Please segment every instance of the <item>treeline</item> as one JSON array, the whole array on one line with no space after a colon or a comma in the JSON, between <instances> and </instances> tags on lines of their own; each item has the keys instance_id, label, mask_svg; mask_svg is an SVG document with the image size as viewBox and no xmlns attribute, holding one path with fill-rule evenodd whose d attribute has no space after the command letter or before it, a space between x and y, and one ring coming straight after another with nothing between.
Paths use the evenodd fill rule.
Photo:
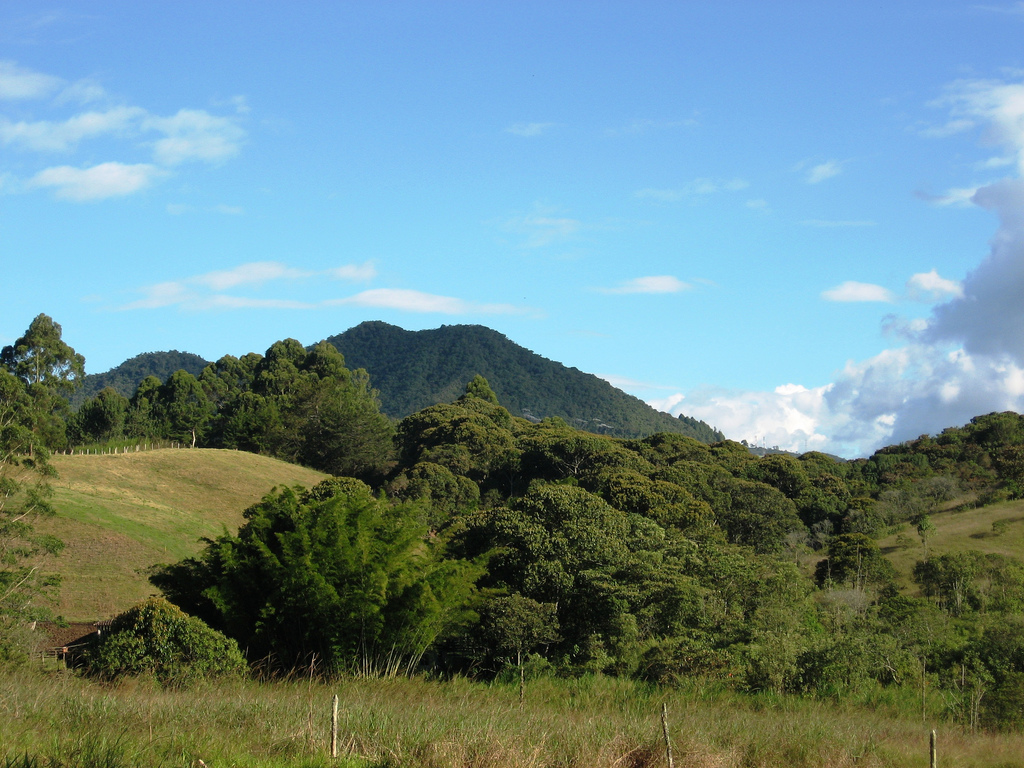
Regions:
<instances>
[{"instance_id":1,"label":"treeline","mask_svg":"<svg viewBox=\"0 0 1024 768\"><path fill-rule=\"evenodd\" d=\"M109 386L85 402L66 422L66 441L72 445L144 438L172 440L196 447L233 448L272 456L335 474L372 478L384 472L390 460L393 424L379 412L379 404L365 371L347 369L340 354L329 344L321 343L308 350L292 339L274 343L263 356L253 353L237 358L228 355L206 366L197 377L184 370L178 370L162 382L155 376L146 376L129 399Z\"/></svg>"},{"instance_id":2,"label":"treeline","mask_svg":"<svg viewBox=\"0 0 1024 768\"><path fill-rule=\"evenodd\" d=\"M171 351L146 353L135 356L106 372L97 374L88 374L82 377L81 384L71 395L70 402L72 409L76 410L87 400L97 395L102 390L109 387L129 398L136 390L140 382L148 376L152 375L163 381L179 370L184 370L195 376L199 375L210 362L197 355L172 349Z\"/></svg>"},{"instance_id":3,"label":"treeline","mask_svg":"<svg viewBox=\"0 0 1024 768\"><path fill-rule=\"evenodd\" d=\"M394 424L381 414L366 372L349 370L333 346L277 342L265 354L223 358L196 377L184 372L142 382L132 398L102 392L57 427L60 392L81 370L71 349L54 356L60 328L39 347L20 341L3 351L0 381L22 403L9 408L22 440L10 449L3 471L63 440L137 434L264 452L324 469L338 476L312 489L278 489L248 511L239 533L211 540L199 556L158 569L152 580L177 606L238 641L251 663L285 671L296 667L384 673L420 669L480 676L604 673L671 684L692 677L746 690L833 697L870 696L884 689L934 692L950 717L969 726L1019 727L1024 716L1024 563L1014 558L970 553L928 556L929 514L953 504L970 506L1023 495L1024 419L1013 413L983 415L964 427L880 451L870 458L846 463L820 453L755 457L745 446L728 440L708 444L674 433L627 440L580 431L559 418L530 421L508 412L483 376L474 376L455 401L426 407ZM911 525L925 545L913 576L921 596L906 594L876 538Z\"/></svg>"}]
</instances>

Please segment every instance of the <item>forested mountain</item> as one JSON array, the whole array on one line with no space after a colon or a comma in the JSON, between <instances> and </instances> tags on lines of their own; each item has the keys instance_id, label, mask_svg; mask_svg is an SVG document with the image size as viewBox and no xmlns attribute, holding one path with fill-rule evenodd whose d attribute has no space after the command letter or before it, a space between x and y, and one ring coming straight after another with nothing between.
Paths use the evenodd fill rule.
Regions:
<instances>
[{"instance_id":1,"label":"forested mountain","mask_svg":"<svg viewBox=\"0 0 1024 768\"><path fill-rule=\"evenodd\" d=\"M178 370L184 370L197 377L210 362L195 354L172 350L140 354L103 373L87 375L83 377L82 385L71 398L71 404L74 409L107 387L111 387L125 397L131 397L135 392L139 384L148 376L155 376L163 382Z\"/></svg>"},{"instance_id":2,"label":"forested mountain","mask_svg":"<svg viewBox=\"0 0 1024 768\"><path fill-rule=\"evenodd\" d=\"M348 367L366 369L375 388L379 391L382 411L394 418L402 418L431 405L450 402L462 394L468 381L478 374L487 379L500 404L514 414L533 420L556 416L583 430L623 437L639 437L661 432L684 434L708 443L725 438L722 434L702 421L683 416L677 418L655 410L639 399L620 391L603 379L547 359L512 342L502 334L480 325L457 325L413 332L379 321L363 323L327 340L344 355Z\"/></svg>"}]
</instances>

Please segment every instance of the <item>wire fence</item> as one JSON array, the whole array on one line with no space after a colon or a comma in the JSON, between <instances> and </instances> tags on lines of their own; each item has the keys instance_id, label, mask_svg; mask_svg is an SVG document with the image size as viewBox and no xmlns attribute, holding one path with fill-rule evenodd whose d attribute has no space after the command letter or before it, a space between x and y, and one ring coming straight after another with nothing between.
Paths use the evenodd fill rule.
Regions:
<instances>
[{"instance_id":1,"label":"wire fence","mask_svg":"<svg viewBox=\"0 0 1024 768\"><path fill-rule=\"evenodd\" d=\"M133 443L114 445L102 445L82 446L54 451L55 455L112 455L145 452L146 451L166 449L191 449L192 445L188 443L164 440L146 440Z\"/></svg>"}]
</instances>

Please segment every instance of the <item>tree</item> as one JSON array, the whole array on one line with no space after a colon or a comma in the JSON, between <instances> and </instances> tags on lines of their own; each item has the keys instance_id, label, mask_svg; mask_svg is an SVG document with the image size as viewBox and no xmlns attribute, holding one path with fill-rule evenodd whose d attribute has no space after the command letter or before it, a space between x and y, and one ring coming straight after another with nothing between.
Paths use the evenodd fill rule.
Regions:
<instances>
[{"instance_id":1,"label":"tree","mask_svg":"<svg viewBox=\"0 0 1024 768\"><path fill-rule=\"evenodd\" d=\"M32 401L24 383L6 369L0 367L0 664L19 659L25 650L22 640L31 621L47 617L48 611L41 601L57 584L56 578L44 575L37 559L44 554L58 554L63 544L53 537L35 535L32 523L37 518L54 514L48 500L52 492L47 481L54 473L48 462L48 451L35 444L31 415Z\"/></svg>"},{"instance_id":2,"label":"tree","mask_svg":"<svg viewBox=\"0 0 1024 768\"><path fill-rule=\"evenodd\" d=\"M211 418L212 410L201 385L193 375L182 369L171 375L157 392L156 405L157 419L162 423L163 433L166 438L183 442L190 441L193 449L201 438L205 427Z\"/></svg>"},{"instance_id":3,"label":"tree","mask_svg":"<svg viewBox=\"0 0 1024 768\"><path fill-rule=\"evenodd\" d=\"M89 441L103 442L121 437L124 431L126 418L129 408L129 400L111 387L105 387L93 398L87 399L71 420L68 431L75 433L69 436L72 443Z\"/></svg>"},{"instance_id":4,"label":"tree","mask_svg":"<svg viewBox=\"0 0 1024 768\"><path fill-rule=\"evenodd\" d=\"M124 427L125 434L130 437L156 437L162 435L156 420L159 392L162 382L155 376L151 375L144 378L138 385L134 394L130 400Z\"/></svg>"},{"instance_id":5,"label":"tree","mask_svg":"<svg viewBox=\"0 0 1024 768\"><path fill-rule=\"evenodd\" d=\"M110 679L149 673L164 685L180 685L204 678L241 676L246 669L246 663L236 642L209 627L199 619L189 616L162 598L150 598L116 617L85 654L86 665L91 674Z\"/></svg>"},{"instance_id":6,"label":"tree","mask_svg":"<svg viewBox=\"0 0 1024 768\"><path fill-rule=\"evenodd\" d=\"M495 405L499 404L498 398L491 388L487 380L478 374L467 384L465 396L479 398Z\"/></svg>"},{"instance_id":7,"label":"tree","mask_svg":"<svg viewBox=\"0 0 1024 768\"><path fill-rule=\"evenodd\" d=\"M916 530L922 542L924 559L928 560L928 539L934 535L936 531L936 527L928 515L921 515L916 522Z\"/></svg>"},{"instance_id":8,"label":"tree","mask_svg":"<svg viewBox=\"0 0 1024 768\"><path fill-rule=\"evenodd\" d=\"M558 641L558 629L557 606L551 603L543 603L515 594L510 596L493 598L481 612L481 630L489 648L499 658L514 660L519 673L520 701L524 698L525 681L524 656L539 646Z\"/></svg>"},{"instance_id":9,"label":"tree","mask_svg":"<svg viewBox=\"0 0 1024 768\"><path fill-rule=\"evenodd\" d=\"M62 327L45 314L40 314L32 322L24 335L13 344L0 350L0 363L27 384L40 384L67 394L79 385L84 374L84 357L61 340Z\"/></svg>"},{"instance_id":10,"label":"tree","mask_svg":"<svg viewBox=\"0 0 1024 768\"><path fill-rule=\"evenodd\" d=\"M728 487L731 500L728 510L717 510L720 524L732 543L750 546L759 553L776 552L783 548L786 535L792 530L805 530L797 514L795 504L778 490L766 484L743 480L733 480Z\"/></svg>"},{"instance_id":11,"label":"tree","mask_svg":"<svg viewBox=\"0 0 1024 768\"><path fill-rule=\"evenodd\" d=\"M414 504L391 505L374 497L367 485L349 477L329 480L304 493L289 489L271 493L244 514L248 520L235 537L226 535L209 542L200 556L163 569L150 579L172 601L245 643L249 656L285 669L317 662L330 671L357 670L376 674L414 668L435 640L470 617L468 611L481 568L465 561L444 558L444 542L429 538Z\"/></svg>"},{"instance_id":12,"label":"tree","mask_svg":"<svg viewBox=\"0 0 1024 768\"><path fill-rule=\"evenodd\" d=\"M21 410L27 418L26 424L34 436L28 447L30 455L39 444L53 450L64 446L66 422L70 415L67 396L80 385L84 370L84 358L61 340L61 327L45 314L40 314L32 322L24 335L13 344L0 350L0 364L24 384L28 399Z\"/></svg>"},{"instance_id":13,"label":"tree","mask_svg":"<svg viewBox=\"0 0 1024 768\"><path fill-rule=\"evenodd\" d=\"M862 593L867 586L881 587L894 582L896 574L893 566L882 554L876 542L862 533L846 533L832 538L829 544L829 556L817 564L815 575L819 585L823 586L830 582L836 585L847 586Z\"/></svg>"},{"instance_id":14,"label":"tree","mask_svg":"<svg viewBox=\"0 0 1024 768\"><path fill-rule=\"evenodd\" d=\"M301 435L296 457L300 463L337 475L343 475L369 479L383 474L391 455L394 429L388 419L379 412L379 402L364 370L350 371L342 368L343 372L322 377L306 376L297 390L291 407L284 410L283 418L291 421Z\"/></svg>"}]
</instances>

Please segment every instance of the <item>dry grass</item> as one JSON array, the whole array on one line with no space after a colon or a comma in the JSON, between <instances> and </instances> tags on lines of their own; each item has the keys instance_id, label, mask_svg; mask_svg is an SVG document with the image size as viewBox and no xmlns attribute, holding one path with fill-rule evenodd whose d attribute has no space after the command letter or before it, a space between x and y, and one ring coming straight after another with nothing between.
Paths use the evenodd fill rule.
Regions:
<instances>
[{"instance_id":1,"label":"dry grass","mask_svg":"<svg viewBox=\"0 0 1024 768\"><path fill-rule=\"evenodd\" d=\"M67 674L22 674L0 680L0 761L27 754L38 759L38 766L195 766L200 758L209 766L406 766L410 768L652 768L666 764L660 721L661 703L667 702L676 765L682 768L819 768L927 766L929 727L916 718L900 716L891 703L844 705L798 699L743 697L726 692L672 691L615 679L537 680L528 685L525 705L520 707L516 687L490 686L460 679L451 681L346 679L332 683L300 681L264 683L243 682L185 690L163 690L139 680L108 688ZM1017 735L972 735L938 724L940 764L968 768L1024 768L1024 737ZM336 692L340 699L340 763L328 761L330 701ZM103 762L52 762L53 756L102 751L107 750Z\"/></svg>"},{"instance_id":2,"label":"dry grass","mask_svg":"<svg viewBox=\"0 0 1024 768\"><path fill-rule=\"evenodd\" d=\"M224 450L161 450L128 454L56 456L53 461L59 476L53 483L57 516L36 526L40 532L53 533L67 544L62 556L46 565L62 575L63 582L56 611L72 621L89 621L112 616L154 592L146 580L146 571L155 564L172 562L199 552L201 537L215 537L226 529L233 534L242 522L242 512L278 484L312 486L327 476L318 472L254 454Z\"/></svg>"}]
</instances>

